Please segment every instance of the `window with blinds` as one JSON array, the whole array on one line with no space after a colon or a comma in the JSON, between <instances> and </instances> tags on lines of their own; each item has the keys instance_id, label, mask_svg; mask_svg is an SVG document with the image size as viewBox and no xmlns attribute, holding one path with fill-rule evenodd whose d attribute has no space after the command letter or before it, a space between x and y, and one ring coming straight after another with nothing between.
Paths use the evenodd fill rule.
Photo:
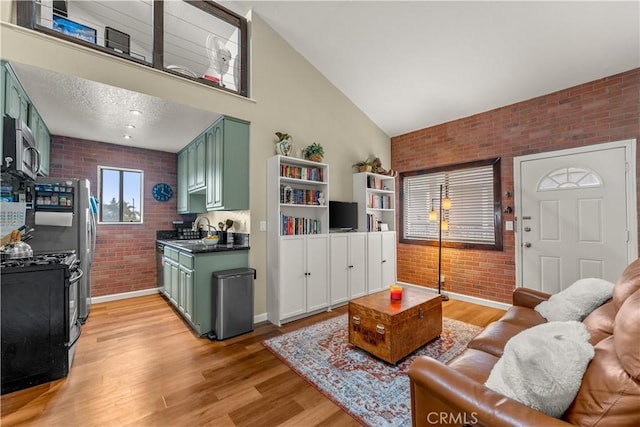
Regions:
<instances>
[{"instance_id":1,"label":"window with blinds","mask_svg":"<svg viewBox=\"0 0 640 427\"><path fill-rule=\"evenodd\" d=\"M401 174L402 192L402 230L401 241L405 243L432 244L440 239L438 226L442 226L442 237L444 246L502 250L500 170L500 158L490 160L454 165L450 167L418 171ZM450 200L450 208L445 202L440 210L441 198Z\"/></svg>"}]
</instances>

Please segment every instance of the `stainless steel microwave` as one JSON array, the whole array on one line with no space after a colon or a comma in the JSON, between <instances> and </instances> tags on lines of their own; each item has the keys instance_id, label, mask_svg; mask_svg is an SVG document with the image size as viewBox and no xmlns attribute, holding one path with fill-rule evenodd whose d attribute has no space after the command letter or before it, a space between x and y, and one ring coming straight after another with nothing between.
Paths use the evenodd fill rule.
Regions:
<instances>
[{"instance_id":1,"label":"stainless steel microwave","mask_svg":"<svg viewBox=\"0 0 640 427\"><path fill-rule=\"evenodd\" d=\"M2 173L9 173L21 179L35 181L41 165L41 156L39 151L37 150L33 134L27 124L20 120L5 115L3 123L3 156L1 169Z\"/></svg>"}]
</instances>

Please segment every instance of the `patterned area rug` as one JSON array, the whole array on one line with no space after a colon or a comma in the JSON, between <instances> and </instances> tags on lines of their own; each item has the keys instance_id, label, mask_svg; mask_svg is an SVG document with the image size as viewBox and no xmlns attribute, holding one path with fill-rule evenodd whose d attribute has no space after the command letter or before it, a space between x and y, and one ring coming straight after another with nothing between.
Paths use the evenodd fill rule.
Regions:
<instances>
[{"instance_id":1,"label":"patterned area rug","mask_svg":"<svg viewBox=\"0 0 640 427\"><path fill-rule=\"evenodd\" d=\"M395 365L391 365L348 343L348 323L346 314L264 341L264 345L288 366L364 425L377 426L411 426L409 379L407 373L410 364L419 355L426 355L441 361L446 362L462 351L470 341L482 328L444 317L441 338L432 341Z\"/></svg>"}]
</instances>

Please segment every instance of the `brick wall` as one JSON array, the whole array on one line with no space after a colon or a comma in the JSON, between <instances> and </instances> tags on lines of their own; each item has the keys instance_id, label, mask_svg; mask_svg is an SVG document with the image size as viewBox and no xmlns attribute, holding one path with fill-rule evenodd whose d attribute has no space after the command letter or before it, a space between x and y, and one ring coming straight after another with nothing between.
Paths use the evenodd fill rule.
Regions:
<instances>
[{"instance_id":1,"label":"brick wall","mask_svg":"<svg viewBox=\"0 0 640 427\"><path fill-rule=\"evenodd\" d=\"M640 137L640 68L627 72L494 110L391 138L392 168L402 172L501 156L502 160L502 191L513 191L513 158L518 156ZM515 282L515 253L513 232L505 231L503 252L443 248L443 273L446 277L445 290L501 302L510 302ZM437 247L403 244L399 244L397 254L398 280L430 287L437 287ZM503 198L503 207L514 204L514 200ZM513 215L503 214L503 220L513 220Z\"/></svg>"},{"instance_id":2,"label":"brick wall","mask_svg":"<svg viewBox=\"0 0 640 427\"><path fill-rule=\"evenodd\" d=\"M158 229L171 229L173 220L180 219L176 212L176 196L172 197L168 202L157 202L152 198L151 189L155 183L165 182L171 185L175 192L177 180L177 157L175 153L170 153L129 147L66 137L54 136L52 139L50 177L79 178L89 178L93 195L98 197L97 179L98 165L143 170L144 176L143 224L115 225L98 224L96 254L92 270L92 296L99 296L128 292L156 287L155 237Z\"/></svg>"}]
</instances>

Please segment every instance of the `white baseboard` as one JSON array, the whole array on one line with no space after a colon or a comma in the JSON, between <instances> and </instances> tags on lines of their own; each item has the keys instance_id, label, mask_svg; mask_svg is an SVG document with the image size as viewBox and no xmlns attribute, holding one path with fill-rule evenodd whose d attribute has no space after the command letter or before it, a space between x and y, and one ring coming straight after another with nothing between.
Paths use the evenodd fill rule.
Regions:
<instances>
[{"instance_id":1,"label":"white baseboard","mask_svg":"<svg viewBox=\"0 0 640 427\"><path fill-rule=\"evenodd\" d=\"M151 288L147 289L129 292L114 294L90 298L92 304L112 301L131 298L149 295L159 293L159 288Z\"/></svg>"},{"instance_id":2,"label":"white baseboard","mask_svg":"<svg viewBox=\"0 0 640 427\"><path fill-rule=\"evenodd\" d=\"M450 298L464 301L486 306L500 309L504 310L508 310L512 305L510 304L498 302L482 298L470 296L467 295L449 292L444 293ZM399 284L406 286L415 287L436 293L436 290L429 288L408 283L404 282L396 282Z\"/></svg>"},{"instance_id":3,"label":"white baseboard","mask_svg":"<svg viewBox=\"0 0 640 427\"><path fill-rule=\"evenodd\" d=\"M155 294L160 292L159 288L151 288L142 290L123 293L94 297L91 298L91 303L94 304L131 298L150 295ZM267 313L261 313L263 314L254 315L254 323L258 323L267 320Z\"/></svg>"}]
</instances>

